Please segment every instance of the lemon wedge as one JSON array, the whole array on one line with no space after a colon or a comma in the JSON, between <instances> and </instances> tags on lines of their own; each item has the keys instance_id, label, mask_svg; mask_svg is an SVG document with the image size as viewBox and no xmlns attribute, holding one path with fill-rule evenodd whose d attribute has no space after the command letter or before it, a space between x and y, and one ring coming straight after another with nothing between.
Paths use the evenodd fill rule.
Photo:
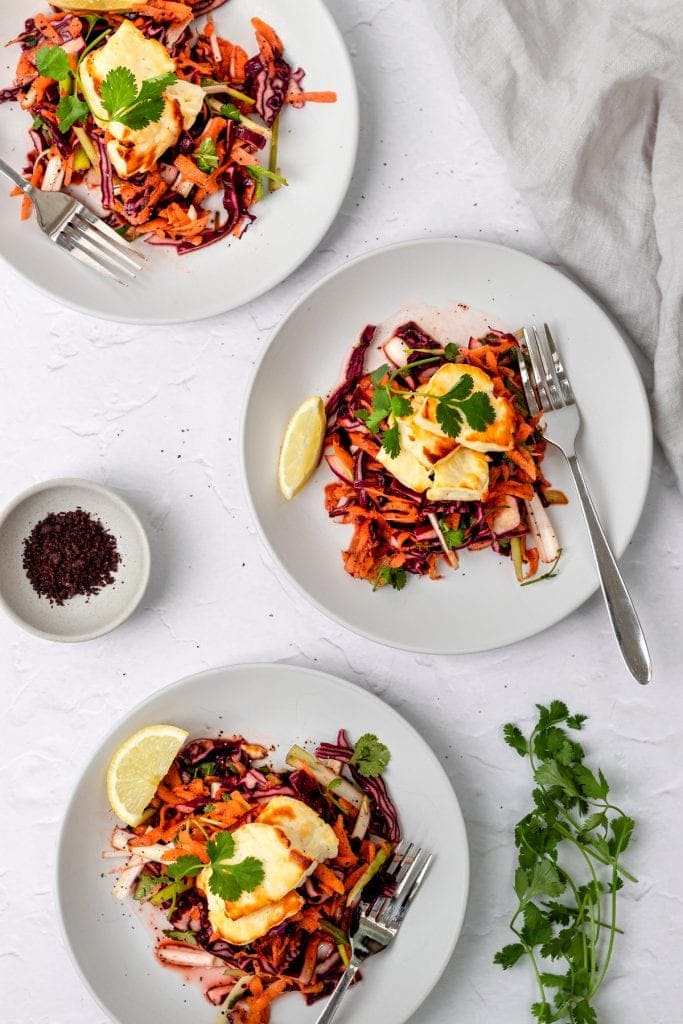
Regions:
<instances>
[{"instance_id":1,"label":"lemon wedge","mask_svg":"<svg viewBox=\"0 0 683 1024\"><path fill-rule=\"evenodd\" d=\"M153 796L160 781L165 776L178 752L184 744L188 735L187 731L171 725L152 725L139 730L118 747L110 761L107 771L106 782L108 799L115 814L128 825L137 826L144 818L144 813Z\"/></svg>"},{"instance_id":2,"label":"lemon wedge","mask_svg":"<svg viewBox=\"0 0 683 1024\"><path fill-rule=\"evenodd\" d=\"M54 0L53 6L65 11L74 12L125 12L132 11L141 6L144 0Z\"/></svg>"},{"instance_id":3,"label":"lemon wedge","mask_svg":"<svg viewBox=\"0 0 683 1024\"><path fill-rule=\"evenodd\" d=\"M278 468L278 481L283 496L288 500L298 493L311 477L320 461L326 428L326 418L323 400L318 396L311 396L300 405L290 419L286 429L280 452Z\"/></svg>"}]
</instances>

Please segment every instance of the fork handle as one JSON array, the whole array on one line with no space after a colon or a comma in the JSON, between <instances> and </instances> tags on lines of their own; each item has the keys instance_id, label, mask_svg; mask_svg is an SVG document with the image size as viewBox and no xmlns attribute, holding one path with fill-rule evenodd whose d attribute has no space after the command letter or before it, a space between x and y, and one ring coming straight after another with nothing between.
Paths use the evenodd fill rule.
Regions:
<instances>
[{"instance_id":1,"label":"fork handle","mask_svg":"<svg viewBox=\"0 0 683 1024\"><path fill-rule=\"evenodd\" d=\"M641 684L649 683L651 676L651 661L641 625L601 525L579 462L576 455L568 455L568 461L581 503L597 566L602 591L615 635L625 662L633 677Z\"/></svg>"},{"instance_id":2,"label":"fork handle","mask_svg":"<svg viewBox=\"0 0 683 1024\"><path fill-rule=\"evenodd\" d=\"M361 965L360 961L352 957L344 972L340 978L327 1003L316 1023L317 1024L330 1024L335 1016L337 1011L346 992L358 973Z\"/></svg>"},{"instance_id":3,"label":"fork handle","mask_svg":"<svg viewBox=\"0 0 683 1024\"><path fill-rule=\"evenodd\" d=\"M17 185L22 191L28 195L33 191L33 187L9 165L0 157L0 172L2 173Z\"/></svg>"}]
</instances>

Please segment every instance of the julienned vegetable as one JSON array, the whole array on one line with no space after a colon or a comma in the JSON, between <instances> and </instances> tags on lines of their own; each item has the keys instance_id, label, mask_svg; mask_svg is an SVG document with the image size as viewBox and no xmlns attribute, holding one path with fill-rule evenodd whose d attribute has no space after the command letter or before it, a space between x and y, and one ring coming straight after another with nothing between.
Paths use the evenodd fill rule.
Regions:
<instances>
[{"instance_id":1,"label":"julienned vegetable","mask_svg":"<svg viewBox=\"0 0 683 1024\"><path fill-rule=\"evenodd\" d=\"M400 837L397 813L381 777L390 759L389 751L374 734L366 733L352 746L342 729L333 744L321 744L314 754L299 745L293 746L286 757L290 770L276 771L266 763L267 749L237 736L197 739L185 744L158 788L144 823L136 828L115 827L106 858L126 858L114 886L115 897L149 904L168 919L155 951L159 962L195 971L209 1001L221 1010L221 1020L237 1023L268 1024L270 1003L285 991L298 989L309 1003L329 994L348 960L358 904L362 894L382 892L382 871ZM258 917L257 937L225 939L225 927L240 929ZM245 856L244 836L266 828L268 841ZM271 915L294 900L282 923L260 926L260 913ZM279 821L285 847L298 851L296 857L277 860L272 847L284 843L273 823ZM286 890L283 898L265 897L276 885ZM260 909L255 915L248 912L250 893ZM229 922L236 901L248 900ZM296 879L283 882L283 871L295 871ZM265 877L268 887L255 891Z\"/></svg>"},{"instance_id":2,"label":"julienned vegetable","mask_svg":"<svg viewBox=\"0 0 683 1024\"><path fill-rule=\"evenodd\" d=\"M490 548L497 554L511 557L518 582L531 582L543 562L554 567L538 579L554 577L560 549L545 506L567 501L562 493L550 489L541 469L546 447L537 417L531 416L525 402L517 360L518 344L514 336L495 329L463 348L450 344L444 347L412 321L397 328L383 348L389 361L371 372L365 366L377 328L368 324L348 358L341 383L327 401L326 461L337 480L326 487L325 504L329 516L339 523L352 525L355 532L343 557L346 572L380 587L404 588L408 574L438 577L444 561L455 570L459 567L458 551Z\"/></svg>"},{"instance_id":3,"label":"julienned vegetable","mask_svg":"<svg viewBox=\"0 0 683 1024\"><path fill-rule=\"evenodd\" d=\"M251 57L239 46L218 35L210 16L201 28L193 20L222 6L227 0L149 0L135 9L82 14L61 10L28 18L23 31L12 41L22 47L13 88L0 92L0 102L16 100L33 119L25 177L42 190L59 190L82 184L96 193L110 224L130 239L141 236L153 244L173 246L183 255L232 236L239 238L255 218L252 208L264 195L264 188L287 185L278 165L277 143L279 119L287 106L301 107L307 102L335 102L335 93L303 92L303 70L294 70L284 55L284 45L273 28L258 18L251 19L259 51ZM147 55L137 60L121 42L118 64L102 75L90 75L89 63L122 28L144 47L152 41L165 70L139 81L139 67L147 65ZM30 217L30 200L22 200L22 218ZM270 154L262 164L264 149L270 142ZM119 156L111 150L121 141ZM158 134L153 128L164 119Z\"/></svg>"},{"instance_id":4,"label":"julienned vegetable","mask_svg":"<svg viewBox=\"0 0 683 1024\"><path fill-rule=\"evenodd\" d=\"M504 726L505 741L523 758L528 758L534 782L532 810L514 827L519 862L514 877L516 905L510 924L516 940L496 953L495 962L507 970L526 957L538 984L539 999L532 1005L532 1017L543 1024L566 1022L570 1024L598 1024L594 1001L608 973L618 933L618 894L625 881L636 882L621 860L631 841L635 822L609 799L610 787L602 771L593 772L585 763L583 749L573 734L581 729L587 716L570 714L565 704L556 700L547 707L538 704L539 718L528 739L514 723Z\"/></svg>"}]
</instances>

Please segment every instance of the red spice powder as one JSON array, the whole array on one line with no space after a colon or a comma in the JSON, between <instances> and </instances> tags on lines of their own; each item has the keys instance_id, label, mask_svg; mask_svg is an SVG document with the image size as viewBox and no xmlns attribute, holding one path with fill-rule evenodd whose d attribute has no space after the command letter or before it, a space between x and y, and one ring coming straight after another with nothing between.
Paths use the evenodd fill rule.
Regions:
<instances>
[{"instance_id":1,"label":"red spice powder","mask_svg":"<svg viewBox=\"0 0 683 1024\"><path fill-rule=\"evenodd\" d=\"M114 582L114 575L121 560L114 536L97 520L81 509L50 514L36 525L23 543L23 567L34 590L41 596L47 597L51 604L63 605L65 601L77 595L95 595L104 587Z\"/></svg>"}]
</instances>

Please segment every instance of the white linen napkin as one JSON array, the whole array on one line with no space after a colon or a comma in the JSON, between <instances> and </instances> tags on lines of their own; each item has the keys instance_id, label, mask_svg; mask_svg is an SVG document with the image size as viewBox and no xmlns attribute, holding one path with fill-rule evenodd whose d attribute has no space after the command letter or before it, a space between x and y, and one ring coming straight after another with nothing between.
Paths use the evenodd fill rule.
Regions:
<instances>
[{"instance_id":1,"label":"white linen napkin","mask_svg":"<svg viewBox=\"0 0 683 1024\"><path fill-rule=\"evenodd\" d=\"M425 0L453 56L459 81L499 152L507 162L513 179L567 269L607 306L652 364L651 395L655 430L683 490L683 90L683 2L679 0Z\"/></svg>"}]
</instances>

